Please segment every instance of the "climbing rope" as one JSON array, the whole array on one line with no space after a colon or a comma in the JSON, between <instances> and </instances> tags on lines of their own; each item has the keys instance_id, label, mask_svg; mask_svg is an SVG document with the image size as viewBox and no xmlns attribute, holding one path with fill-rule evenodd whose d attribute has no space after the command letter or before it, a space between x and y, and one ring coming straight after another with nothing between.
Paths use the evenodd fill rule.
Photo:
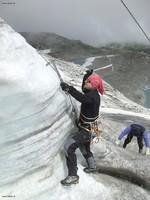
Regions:
<instances>
[{"instance_id":1,"label":"climbing rope","mask_svg":"<svg viewBox=\"0 0 150 200\"><path fill-rule=\"evenodd\" d=\"M135 17L129 9L123 0L120 0L123 5L129 13L130 15L136 23L146 38L149 42L150 44L150 39L144 30L139 23Z\"/></svg>"},{"instance_id":2,"label":"climbing rope","mask_svg":"<svg viewBox=\"0 0 150 200\"><path fill-rule=\"evenodd\" d=\"M53 59L52 64L53 65L56 72L61 82L63 82L63 80L59 72L55 63L55 59L54 61ZM75 114L75 109L70 95L71 94L67 93L71 104L72 106L72 110Z\"/></svg>"},{"instance_id":3,"label":"climbing rope","mask_svg":"<svg viewBox=\"0 0 150 200\"><path fill-rule=\"evenodd\" d=\"M48 60L43 56L41 54L42 58L46 61L46 66L48 66L52 67L51 64L53 65L53 68L58 76L61 82L64 82L58 69L57 68L56 63L55 65L55 60L52 60L51 63L48 61L50 60ZM67 93L68 96L72 107L72 111L76 118L77 118L77 113L74 106L73 102L69 93Z\"/></svg>"}]
</instances>

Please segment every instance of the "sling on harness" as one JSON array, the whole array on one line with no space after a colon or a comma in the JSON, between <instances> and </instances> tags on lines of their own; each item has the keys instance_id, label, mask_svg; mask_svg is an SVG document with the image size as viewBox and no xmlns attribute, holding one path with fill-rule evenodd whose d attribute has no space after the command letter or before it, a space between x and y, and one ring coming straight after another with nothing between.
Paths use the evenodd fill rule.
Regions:
<instances>
[{"instance_id":1,"label":"sling on harness","mask_svg":"<svg viewBox=\"0 0 150 200\"><path fill-rule=\"evenodd\" d=\"M97 116L93 118L89 118L85 117L81 112L80 115L79 119L78 124L77 124L79 128L83 129L90 133L91 133L91 140L96 143L100 142L99 141L99 138L102 132L102 131L99 126L98 121L98 117L100 116Z\"/></svg>"}]
</instances>

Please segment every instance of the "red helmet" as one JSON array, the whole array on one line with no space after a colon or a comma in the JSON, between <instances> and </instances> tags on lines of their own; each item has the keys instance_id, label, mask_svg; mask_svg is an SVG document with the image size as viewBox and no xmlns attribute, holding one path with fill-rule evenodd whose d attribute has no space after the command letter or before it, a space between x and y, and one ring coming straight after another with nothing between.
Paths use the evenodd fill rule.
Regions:
<instances>
[{"instance_id":1,"label":"red helmet","mask_svg":"<svg viewBox=\"0 0 150 200\"><path fill-rule=\"evenodd\" d=\"M95 74L90 75L87 79L91 84L93 88L97 89L99 93L100 92L102 96L104 93L104 87L102 78L97 74L93 73Z\"/></svg>"}]
</instances>

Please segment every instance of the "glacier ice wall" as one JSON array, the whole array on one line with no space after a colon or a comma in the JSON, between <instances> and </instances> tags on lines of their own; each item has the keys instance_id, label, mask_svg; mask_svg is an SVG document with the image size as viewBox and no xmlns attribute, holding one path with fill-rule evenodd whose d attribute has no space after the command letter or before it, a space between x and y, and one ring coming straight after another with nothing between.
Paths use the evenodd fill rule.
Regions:
<instances>
[{"instance_id":1,"label":"glacier ice wall","mask_svg":"<svg viewBox=\"0 0 150 200\"><path fill-rule=\"evenodd\" d=\"M69 114L71 111L69 102L66 101L66 96L60 89L60 82L58 76L51 66L46 67L45 62L42 57L38 54L36 50L26 43L25 39L17 33L0 18L0 111L0 187L15 183L17 181L22 179L26 176L29 176L34 173L37 173L48 166L55 156L62 145L69 131L73 128L73 124L70 118Z\"/></svg>"}]
</instances>

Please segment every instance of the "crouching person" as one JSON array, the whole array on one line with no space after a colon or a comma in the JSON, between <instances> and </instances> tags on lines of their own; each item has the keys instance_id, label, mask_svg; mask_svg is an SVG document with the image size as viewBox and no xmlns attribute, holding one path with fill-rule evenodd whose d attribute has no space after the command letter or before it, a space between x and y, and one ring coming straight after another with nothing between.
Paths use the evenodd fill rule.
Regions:
<instances>
[{"instance_id":1,"label":"crouching person","mask_svg":"<svg viewBox=\"0 0 150 200\"><path fill-rule=\"evenodd\" d=\"M137 142L139 149L139 153L142 153L143 148L144 144L143 146L143 139L146 147L146 155L149 155L150 153L150 141L148 133L145 129L145 127L139 124L132 124L130 125L123 130L120 134L117 141L116 142L116 143L118 146L121 140L124 136L127 136L125 140L124 141L123 148L127 148L126 147L131 141L134 136L137 138Z\"/></svg>"},{"instance_id":2,"label":"crouching person","mask_svg":"<svg viewBox=\"0 0 150 200\"><path fill-rule=\"evenodd\" d=\"M63 82L61 84L62 90L66 91L73 97L78 101L81 103L80 116L78 122L78 131L68 138L64 146L65 150L66 159L66 163L68 170L68 175L65 179L61 181L61 184L66 185L74 184L79 182L79 177L77 174L77 158L75 152L77 148L79 148L87 163L87 167L83 170L88 173L96 171L96 165L93 154L91 151L90 146L92 134L91 131L91 127L96 123L99 116L100 98L99 92L102 96L104 92L103 82L99 75L95 74L94 74L92 70L88 70L83 79L82 88L83 93L80 92L73 87Z\"/></svg>"}]
</instances>

